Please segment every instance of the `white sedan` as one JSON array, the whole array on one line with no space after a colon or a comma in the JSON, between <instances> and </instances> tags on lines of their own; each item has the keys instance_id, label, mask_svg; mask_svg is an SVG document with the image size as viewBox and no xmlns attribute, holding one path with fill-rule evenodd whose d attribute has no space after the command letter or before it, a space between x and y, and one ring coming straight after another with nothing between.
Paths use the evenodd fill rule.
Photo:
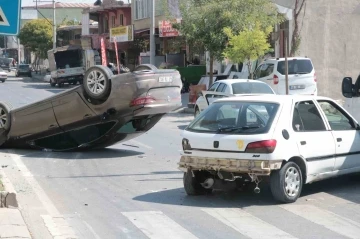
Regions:
<instances>
[{"instance_id":1,"label":"white sedan","mask_svg":"<svg viewBox=\"0 0 360 239\"><path fill-rule=\"evenodd\" d=\"M182 133L182 143L183 149L178 168L184 172L184 187L188 195L201 194L225 187L234 189L242 185L256 184L255 192L259 192L258 184L264 179L270 179L270 187L274 198L283 203L295 202L300 195L303 184L351 173L360 172L360 127L357 121L343 108L332 99L314 96L288 95L270 95L266 97L260 96L230 97L217 100L191 123Z\"/></svg>"},{"instance_id":2,"label":"white sedan","mask_svg":"<svg viewBox=\"0 0 360 239\"><path fill-rule=\"evenodd\" d=\"M7 79L7 74L4 70L0 68L0 80L3 84Z\"/></svg>"},{"instance_id":3,"label":"white sedan","mask_svg":"<svg viewBox=\"0 0 360 239\"><path fill-rule=\"evenodd\" d=\"M208 91L202 91L196 102L195 107L195 118L203 111L213 102L218 99L225 97L246 95L253 94L275 94L272 88L267 84L263 82L254 80L242 79L228 79L222 80L217 81L211 85Z\"/></svg>"}]
</instances>

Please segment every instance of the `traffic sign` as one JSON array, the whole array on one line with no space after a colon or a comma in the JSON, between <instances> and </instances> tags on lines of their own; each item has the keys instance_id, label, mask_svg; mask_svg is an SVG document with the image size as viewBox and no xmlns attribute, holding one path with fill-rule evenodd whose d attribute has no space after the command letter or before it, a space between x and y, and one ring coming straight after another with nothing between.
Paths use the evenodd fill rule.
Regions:
<instances>
[{"instance_id":1,"label":"traffic sign","mask_svg":"<svg viewBox=\"0 0 360 239\"><path fill-rule=\"evenodd\" d=\"M21 4L21 0L0 0L0 34L5 35L18 35L20 27Z\"/></svg>"}]
</instances>

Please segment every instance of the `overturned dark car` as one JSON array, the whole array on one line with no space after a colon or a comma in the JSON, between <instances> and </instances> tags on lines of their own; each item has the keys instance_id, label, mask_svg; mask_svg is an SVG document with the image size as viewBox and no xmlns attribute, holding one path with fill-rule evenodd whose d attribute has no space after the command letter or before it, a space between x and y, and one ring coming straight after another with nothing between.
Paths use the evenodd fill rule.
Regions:
<instances>
[{"instance_id":1,"label":"overturned dark car","mask_svg":"<svg viewBox=\"0 0 360 239\"><path fill-rule=\"evenodd\" d=\"M152 65L139 65L133 72L114 75L108 67L102 66L93 66L85 73L83 85L70 89L45 99L20 108L12 109L9 104L0 102L0 147L5 148L31 148L48 149L54 151L64 151L102 148L137 137L150 129L167 113L181 106L181 92L182 84L179 72L175 70L161 70Z\"/></svg>"}]
</instances>

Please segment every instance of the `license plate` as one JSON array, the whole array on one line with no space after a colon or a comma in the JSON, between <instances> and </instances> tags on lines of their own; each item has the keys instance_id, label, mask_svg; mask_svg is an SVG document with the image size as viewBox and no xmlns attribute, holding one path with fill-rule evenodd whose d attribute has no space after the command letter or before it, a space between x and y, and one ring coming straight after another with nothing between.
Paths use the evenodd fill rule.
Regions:
<instances>
[{"instance_id":1,"label":"license plate","mask_svg":"<svg viewBox=\"0 0 360 239\"><path fill-rule=\"evenodd\" d=\"M305 85L293 85L288 87L290 88L288 89L292 90L305 89Z\"/></svg>"},{"instance_id":2,"label":"license plate","mask_svg":"<svg viewBox=\"0 0 360 239\"><path fill-rule=\"evenodd\" d=\"M168 83L173 81L173 78L170 76L162 76L164 77L159 77L159 82L162 83Z\"/></svg>"}]
</instances>

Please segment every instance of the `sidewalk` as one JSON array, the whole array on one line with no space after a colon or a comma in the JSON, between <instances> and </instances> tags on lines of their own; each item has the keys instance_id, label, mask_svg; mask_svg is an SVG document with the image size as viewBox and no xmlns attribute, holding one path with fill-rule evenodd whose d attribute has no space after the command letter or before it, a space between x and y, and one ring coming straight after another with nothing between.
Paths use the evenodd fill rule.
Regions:
<instances>
[{"instance_id":1,"label":"sidewalk","mask_svg":"<svg viewBox=\"0 0 360 239\"><path fill-rule=\"evenodd\" d=\"M0 238L12 239L19 238L26 238L31 239L31 237L27 227L21 214L19 210L18 209L4 208L0 208Z\"/></svg>"}]
</instances>

